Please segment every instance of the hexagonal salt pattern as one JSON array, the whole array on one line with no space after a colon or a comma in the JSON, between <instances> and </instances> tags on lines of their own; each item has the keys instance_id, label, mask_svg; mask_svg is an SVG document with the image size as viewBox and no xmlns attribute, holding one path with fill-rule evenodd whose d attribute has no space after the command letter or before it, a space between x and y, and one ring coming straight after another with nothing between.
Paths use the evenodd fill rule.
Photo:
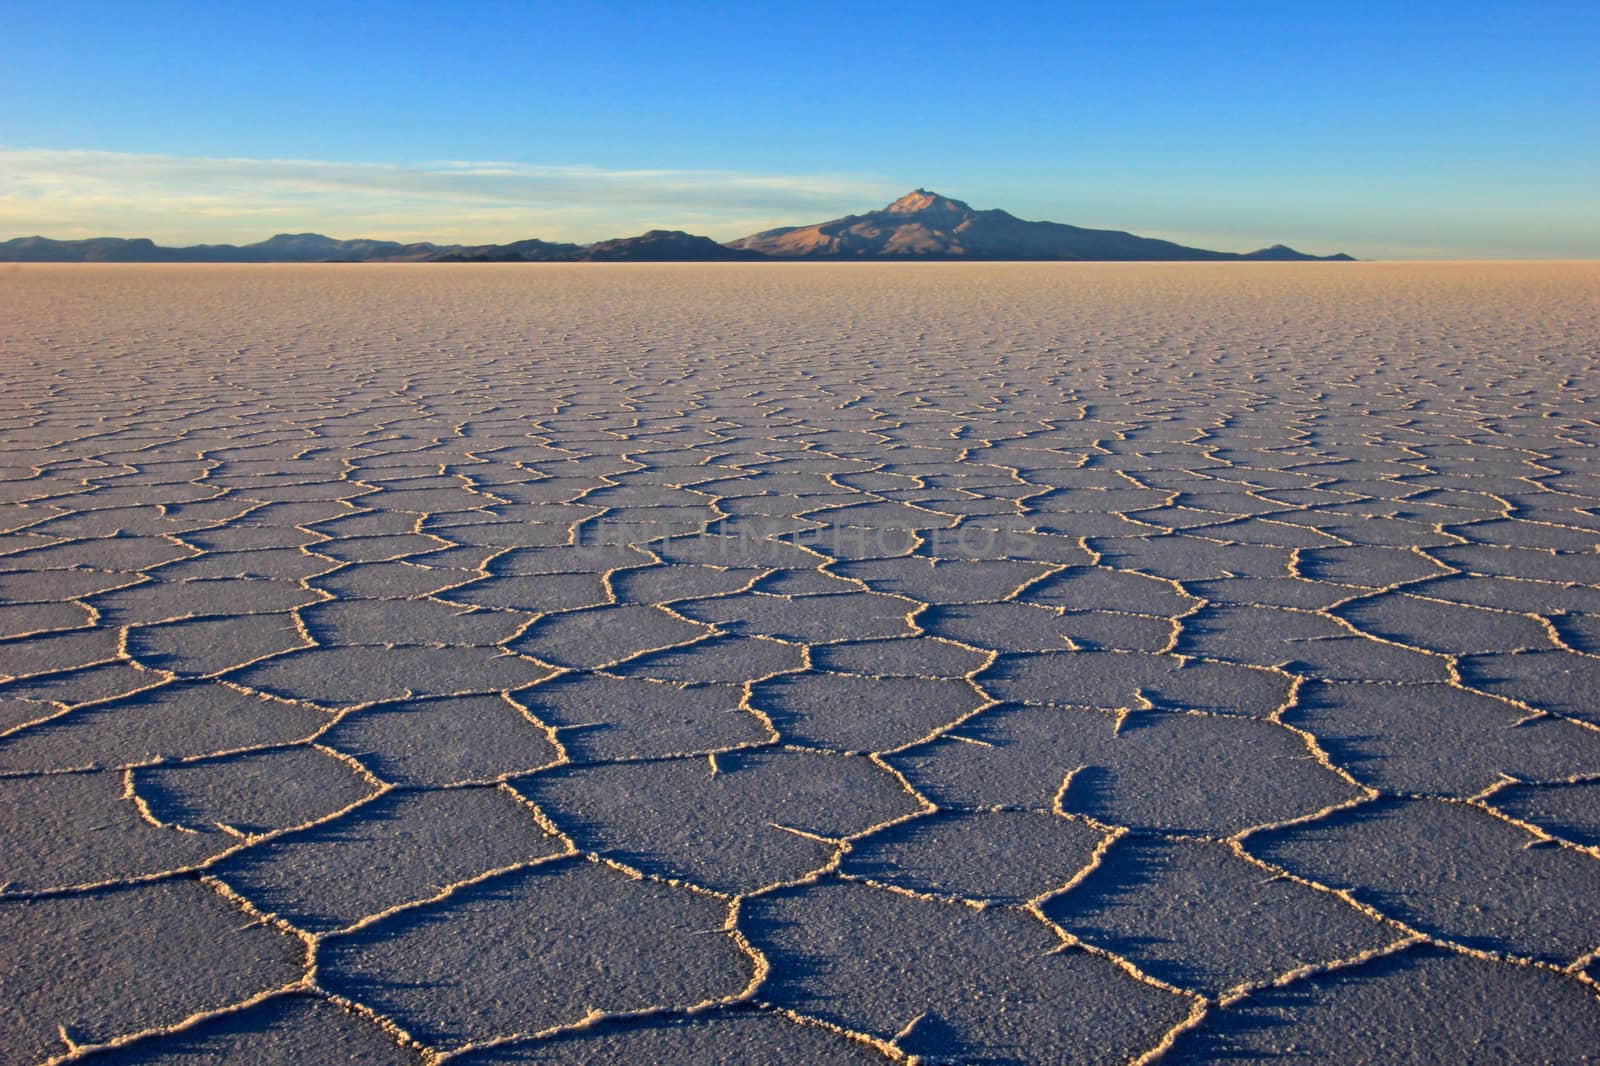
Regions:
<instances>
[{"instance_id":1,"label":"hexagonal salt pattern","mask_svg":"<svg viewBox=\"0 0 1600 1066\"><path fill-rule=\"evenodd\" d=\"M1600 309L1592 268L1548 265L794 265L126 267L25 266L5 278L0 397L0 1052L3 1062L834 1062L1591 1061L1600 1042L1600 450Z\"/></svg>"}]
</instances>

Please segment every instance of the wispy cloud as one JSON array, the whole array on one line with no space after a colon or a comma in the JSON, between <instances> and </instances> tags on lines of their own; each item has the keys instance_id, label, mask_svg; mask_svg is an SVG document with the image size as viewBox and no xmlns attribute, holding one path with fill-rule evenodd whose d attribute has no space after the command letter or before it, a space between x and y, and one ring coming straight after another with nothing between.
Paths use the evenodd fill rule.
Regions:
<instances>
[{"instance_id":1,"label":"wispy cloud","mask_svg":"<svg viewBox=\"0 0 1600 1066\"><path fill-rule=\"evenodd\" d=\"M872 177L675 170L627 170L490 161L448 161L402 164L281 159L195 158L114 152L0 147L0 238L37 233L58 237L147 236L164 243L252 241L285 230L316 230L336 236L471 242L502 241L534 236L550 239L591 240L634 233L649 227L683 228L727 240L770 225L814 220L876 205L902 192L895 183Z\"/></svg>"}]
</instances>

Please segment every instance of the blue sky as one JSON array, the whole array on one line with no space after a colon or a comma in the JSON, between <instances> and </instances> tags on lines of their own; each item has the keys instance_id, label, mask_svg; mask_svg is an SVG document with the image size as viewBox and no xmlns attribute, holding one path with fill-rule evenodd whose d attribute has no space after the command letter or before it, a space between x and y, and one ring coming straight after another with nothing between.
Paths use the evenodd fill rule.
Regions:
<instances>
[{"instance_id":1,"label":"blue sky","mask_svg":"<svg viewBox=\"0 0 1600 1066\"><path fill-rule=\"evenodd\" d=\"M916 185L1028 217L1123 229L1237 251L1279 240L1313 251L1384 257L1600 257L1600 4L1480 4L1098 4L311 4L11 3L0 8L0 235L148 235L164 241L251 241L285 229L435 240L597 239L666 224L724 237L876 207Z\"/></svg>"}]
</instances>

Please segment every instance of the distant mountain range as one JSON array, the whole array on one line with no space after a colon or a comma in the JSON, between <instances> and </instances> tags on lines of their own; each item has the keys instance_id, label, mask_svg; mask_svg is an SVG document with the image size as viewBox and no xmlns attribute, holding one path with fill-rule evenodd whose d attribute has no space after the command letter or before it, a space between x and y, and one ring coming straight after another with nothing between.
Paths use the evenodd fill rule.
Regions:
<instances>
[{"instance_id":1,"label":"distant mountain range","mask_svg":"<svg viewBox=\"0 0 1600 1066\"><path fill-rule=\"evenodd\" d=\"M1348 255L1312 256L1280 244L1248 253L1210 251L1119 231L1088 229L1059 223L1022 220L1002 210L975 210L965 203L919 188L879 210L809 225L768 230L724 244L681 231L653 230L641 235L584 245L529 239L499 245L445 245L360 239L338 240L318 234L281 234L255 244L162 247L148 239L102 238L63 241L34 236L0 242L0 261L71 262L478 262L806 260L1253 261L1351 261Z\"/></svg>"},{"instance_id":2,"label":"distant mountain range","mask_svg":"<svg viewBox=\"0 0 1600 1066\"><path fill-rule=\"evenodd\" d=\"M729 247L785 258L844 258L1050 260L1350 260L1348 256L1315 257L1281 245L1244 254L1199 249L1119 231L1087 229L1059 223L1022 220L1002 210L975 210L965 203L919 188L880 210L801 227L782 227L730 242Z\"/></svg>"}]
</instances>

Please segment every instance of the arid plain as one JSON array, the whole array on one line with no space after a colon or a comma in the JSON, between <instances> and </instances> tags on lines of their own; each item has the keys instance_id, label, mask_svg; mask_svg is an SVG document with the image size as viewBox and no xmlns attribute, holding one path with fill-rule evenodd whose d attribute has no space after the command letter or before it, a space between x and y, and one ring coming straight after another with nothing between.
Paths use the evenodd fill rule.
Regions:
<instances>
[{"instance_id":1,"label":"arid plain","mask_svg":"<svg viewBox=\"0 0 1600 1066\"><path fill-rule=\"evenodd\" d=\"M142 1062L825 1062L1596 1061L1600 1049L1600 268L1593 264L30 266L0 270L0 945L0 1060Z\"/></svg>"}]
</instances>

